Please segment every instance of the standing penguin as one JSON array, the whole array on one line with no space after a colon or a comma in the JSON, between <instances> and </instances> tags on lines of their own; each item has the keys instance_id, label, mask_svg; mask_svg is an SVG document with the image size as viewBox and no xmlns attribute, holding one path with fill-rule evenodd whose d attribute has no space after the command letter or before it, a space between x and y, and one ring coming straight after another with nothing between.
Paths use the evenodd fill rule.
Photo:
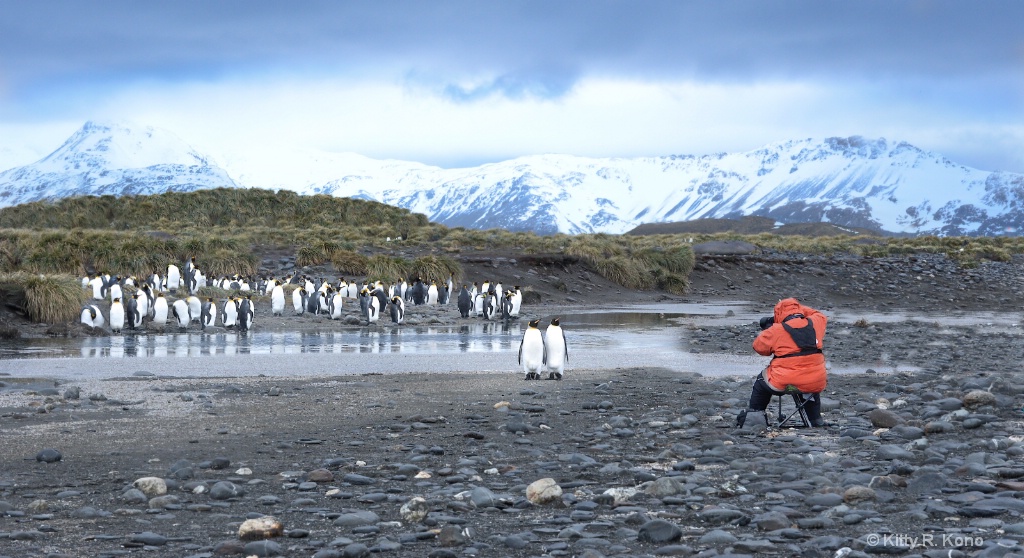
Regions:
<instances>
[{"instance_id":1,"label":"standing penguin","mask_svg":"<svg viewBox=\"0 0 1024 558\"><path fill-rule=\"evenodd\" d=\"M83 306L81 314L81 323L93 328L103 327L104 322L104 318L98 306L92 304Z\"/></svg>"},{"instance_id":2,"label":"standing penguin","mask_svg":"<svg viewBox=\"0 0 1024 558\"><path fill-rule=\"evenodd\" d=\"M426 303L428 292L428 290L421 278L417 277L416 281L412 287L412 293L413 303L416 305L421 305Z\"/></svg>"},{"instance_id":3,"label":"standing penguin","mask_svg":"<svg viewBox=\"0 0 1024 558\"><path fill-rule=\"evenodd\" d=\"M501 297L500 308L500 314L503 320L508 320L512 318L512 314L511 313L513 304L511 300L512 296L511 292L506 291L503 297Z\"/></svg>"},{"instance_id":4,"label":"standing penguin","mask_svg":"<svg viewBox=\"0 0 1024 558\"><path fill-rule=\"evenodd\" d=\"M138 294L134 294L127 298L124 304L125 314L125 319L128 329L135 329L141 327L142 323L142 316L138 308Z\"/></svg>"},{"instance_id":5,"label":"standing penguin","mask_svg":"<svg viewBox=\"0 0 1024 558\"><path fill-rule=\"evenodd\" d=\"M212 326L215 324L216 308L213 297L209 297L201 303L200 318L201 330L205 330L208 326Z\"/></svg>"},{"instance_id":6,"label":"standing penguin","mask_svg":"<svg viewBox=\"0 0 1024 558\"><path fill-rule=\"evenodd\" d=\"M379 308L382 310L386 309L390 298L387 294L382 284L378 283L371 292L371 295L377 298L379 304Z\"/></svg>"},{"instance_id":7,"label":"standing penguin","mask_svg":"<svg viewBox=\"0 0 1024 558\"><path fill-rule=\"evenodd\" d=\"M238 320L239 308L239 304L238 299L230 297L224 302L222 309L222 322L225 328L233 328L236 324Z\"/></svg>"},{"instance_id":8,"label":"standing penguin","mask_svg":"<svg viewBox=\"0 0 1024 558\"><path fill-rule=\"evenodd\" d=\"M167 300L162 292L158 292L153 305L154 314L153 318L153 322L161 326L165 326L168 318L169 310Z\"/></svg>"},{"instance_id":9,"label":"standing penguin","mask_svg":"<svg viewBox=\"0 0 1024 558\"><path fill-rule=\"evenodd\" d=\"M252 318L252 305L251 298L248 296L241 300L238 311L238 330L242 332L247 332L250 328L252 324L251 322Z\"/></svg>"},{"instance_id":10,"label":"standing penguin","mask_svg":"<svg viewBox=\"0 0 1024 558\"><path fill-rule=\"evenodd\" d=\"M167 289L172 293L176 292L180 285L181 281L181 273L179 268L173 264L169 264L166 275Z\"/></svg>"},{"instance_id":11,"label":"standing penguin","mask_svg":"<svg viewBox=\"0 0 1024 558\"><path fill-rule=\"evenodd\" d=\"M329 302L329 318L333 320L337 320L341 318L343 307L343 297L340 291L329 292L330 297Z\"/></svg>"},{"instance_id":12,"label":"standing penguin","mask_svg":"<svg viewBox=\"0 0 1024 558\"><path fill-rule=\"evenodd\" d=\"M272 314L277 316L283 315L285 304L285 298L283 286L279 280L275 279L272 284L274 285L271 291Z\"/></svg>"},{"instance_id":13,"label":"standing penguin","mask_svg":"<svg viewBox=\"0 0 1024 558\"><path fill-rule=\"evenodd\" d=\"M119 333L124 328L125 322L125 310L120 298L115 298L112 303L110 309L110 322L111 328L114 333Z\"/></svg>"},{"instance_id":14,"label":"standing penguin","mask_svg":"<svg viewBox=\"0 0 1024 558\"><path fill-rule=\"evenodd\" d=\"M330 296L329 294L330 286L325 286L318 290L317 295L317 307L316 314L321 314L323 313L330 314Z\"/></svg>"},{"instance_id":15,"label":"standing penguin","mask_svg":"<svg viewBox=\"0 0 1024 558\"><path fill-rule=\"evenodd\" d=\"M561 380L563 376L564 367L568 359L568 349L564 332L560 326L559 317L554 317L545 332L545 360L549 374L548 379Z\"/></svg>"},{"instance_id":16,"label":"standing penguin","mask_svg":"<svg viewBox=\"0 0 1024 558\"><path fill-rule=\"evenodd\" d=\"M471 312L473 316L479 316L483 314L485 301L488 296L484 293L479 293L472 295L473 299L472 311Z\"/></svg>"},{"instance_id":17,"label":"standing penguin","mask_svg":"<svg viewBox=\"0 0 1024 558\"><path fill-rule=\"evenodd\" d=\"M395 324L400 324L404 322L405 309L404 302L400 296L395 295L390 300L390 313L392 320Z\"/></svg>"},{"instance_id":18,"label":"standing penguin","mask_svg":"<svg viewBox=\"0 0 1024 558\"><path fill-rule=\"evenodd\" d=\"M512 316L518 318L520 312L522 301L523 295L521 291L520 286L516 285L511 293L512 306L511 313Z\"/></svg>"},{"instance_id":19,"label":"standing penguin","mask_svg":"<svg viewBox=\"0 0 1024 558\"><path fill-rule=\"evenodd\" d=\"M368 324L376 323L379 319L381 309L379 300L376 296L369 295L366 313Z\"/></svg>"},{"instance_id":20,"label":"standing penguin","mask_svg":"<svg viewBox=\"0 0 1024 558\"><path fill-rule=\"evenodd\" d=\"M368 316L369 301L371 297L368 289L364 288L359 294L358 300L360 305L360 311L363 316Z\"/></svg>"},{"instance_id":21,"label":"standing penguin","mask_svg":"<svg viewBox=\"0 0 1024 558\"><path fill-rule=\"evenodd\" d=\"M454 277L454 273L450 273L446 286L444 290L446 291L443 297L442 304L447 304L450 300L454 292L454 283L455 285Z\"/></svg>"},{"instance_id":22,"label":"standing penguin","mask_svg":"<svg viewBox=\"0 0 1024 558\"><path fill-rule=\"evenodd\" d=\"M458 301L457 302L460 313L463 318L468 318L472 307L472 297L466 285L463 285L458 297Z\"/></svg>"},{"instance_id":23,"label":"standing penguin","mask_svg":"<svg viewBox=\"0 0 1024 558\"><path fill-rule=\"evenodd\" d=\"M136 292L138 304L138 311L143 318L148 317L153 305L153 299L149 285L144 283L138 288Z\"/></svg>"},{"instance_id":24,"label":"standing penguin","mask_svg":"<svg viewBox=\"0 0 1024 558\"><path fill-rule=\"evenodd\" d=\"M437 286L435 282L431 282L430 286L428 288L427 292L426 305L437 305L439 302L439 291Z\"/></svg>"},{"instance_id":25,"label":"standing penguin","mask_svg":"<svg viewBox=\"0 0 1024 558\"><path fill-rule=\"evenodd\" d=\"M488 320L493 319L498 309L497 306L497 302L492 292L484 295L482 314L484 319Z\"/></svg>"},{"instance_id":26,"label":"standing penguin","mask_svg":"<svg viewBox=\"0 0 1024 558\"><path fill-rule=\"evenodd\" d=\"M104 284L103 280L101 276L97 274L89 282L89 284L92 289L92 295L94 299L101 300L105 298L104 292Z\"/></svg>"},{"instance_id":27,"label":"standing penguin","mask_svg":"<svg viewBox=\"0 0 1024 558\"><path fill-rule=\"evenodd\" d=\"M544 365L545 351L544 339L541 332L538 328L540 320L535 319L530 321L527 329L524 333L519 350L519 357L518 362L522 365L523 369L526 374L525 380L536 380L540 379L540 371Z\"/></svg>"},{"instance_id":28,"label":"standing penguin","mask_svg":"<svg viewBox=\"0 0 1024 558\"><path fill-rule=\"evenodd\" d=\"M293 308L296 315L303 315L306 309L308 293L304 287L299 287L293 291L292 298Z\"/></svg>"},{"instance_id":29,"label":"standing penguin","mask_svg":"<svg viewBox=\"0 0 1024 558\"><path fill-rule=\"evenodd\" d=\"M120 284L119 278L115 277L111 279L111 281L107 283L107 292L112 300L116 298L124 300L123 290Z\"/></svg>"},{"instance_id":30,"label":"standing penguin","mask_svg":"<svg viewBox=\"0 0 1024 558\"><path fill-rule=\"evenodd\" d=\"M181 330L186 329L191 321L191 318L189 309L189 305L185 300L179 299L172 304L172 315L175 319L178 326Z\"/></svg>"},{"instance_id":31,"label":"standing penguin","mask_svg":"<svg viewBox=\"0 0 1024 558\"><path fill-rule=\"evenodd\" d=\"M194 296L189 296L185 299L189 309L190 317L191 321L200 321L201 309L201 301L198 297Z\"/></svg>"}]
</instances>

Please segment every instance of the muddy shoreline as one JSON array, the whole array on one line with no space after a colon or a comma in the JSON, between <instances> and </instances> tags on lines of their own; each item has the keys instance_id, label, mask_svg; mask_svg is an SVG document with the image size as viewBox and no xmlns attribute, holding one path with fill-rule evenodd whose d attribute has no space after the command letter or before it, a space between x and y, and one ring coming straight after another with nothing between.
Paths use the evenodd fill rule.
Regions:
<instances>
[{"instance_id":1,"label":"muddy shoreline","mask_svg":"<svg viewBox=\"0 0 1024 558\"><path fill-rule=\"evenodd\" d=\"M856 366L857 372L831 375L823 406L828 429L764 429L752 421L737 431L732 418L745 404L752 374L716 376L713 369L684 371L634 364L569 367L564 381L524 382L513 358L478 372L339 372L297 358L234 360L259 374L201 376L147 367L156 360L96 359L63 359L66 366L101 368L90 381L52 380L25 361L0 360L0 382L33 381L0 394L0 556L278 556L327 558L341 556L823 556L1005 556L1024 553L1023 376L1017 365L1024 353L1014 307L1020 300L1020 261L960 271L930 257L866 262L814 256L785 267L783 255L701 258L687 296L623 292L577 270L536 270L531 275L575 286L543 296L536 311L591 305L746 300L752 316L785 294L850 318L832 323L825 346L831 367ZM708 362L749 356L754 324L735 316L736 322L708 320L679 327L691 352ZM282 524L282 535L254 543L238 536L245 519L271 515ZM544 502L526 488L550 478L562 494ZM141 493L147 477L161 478L167 493ZM880 312L906 315L899 320L870 319ZM978 316L978 321L956 323L953 316ZM216 363L214 357L183 360Z\"/></svg>"}]
</instances>

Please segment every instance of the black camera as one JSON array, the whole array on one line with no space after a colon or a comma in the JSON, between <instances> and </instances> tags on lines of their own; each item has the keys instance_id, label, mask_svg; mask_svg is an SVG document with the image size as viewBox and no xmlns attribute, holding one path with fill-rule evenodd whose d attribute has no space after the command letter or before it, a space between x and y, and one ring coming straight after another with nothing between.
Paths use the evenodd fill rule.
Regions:
<instances>
[{"instance_id":1,"label":"black camera","mask_svg":"<svg viewBox=\"0 0 1024 558\"><path fill-rule=\"evenodd\" d=\"M765 330L771 327L774 323L774 319L773 315L768 317L764 317L759 320L759 325L761 330Z\"/></svg>"}]
</instances>

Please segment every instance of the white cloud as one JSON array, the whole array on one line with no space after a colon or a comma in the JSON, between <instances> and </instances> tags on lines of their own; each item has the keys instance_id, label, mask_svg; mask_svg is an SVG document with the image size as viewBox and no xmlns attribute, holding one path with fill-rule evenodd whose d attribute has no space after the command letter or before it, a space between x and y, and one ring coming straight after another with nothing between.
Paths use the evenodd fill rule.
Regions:
<instances>
[{"instance_id":1,"label":"white cloud","mask_svg":"<svg viewBox=\"0 0 1024 558\"><path fill-rule=\"evenodd\" d=\"M4 163L3 148L17 147L22 158L27 150L49 153L88 119L125 120L165 128L213 158L272 157L284 150L349 151L377 158L393 158L450 166L500 160L528 154L559 153L587 156L634 156L747 151L772 142L810 137L857 135L907 141L966 165L995 164L995 157L981 149L971 149L980 139L1020 154L1022 127L974 121L945 107L896 97L879 84L825 84L799 81L708 83L685 81L640 82L621 79L582 79L564 95L551 99L524 96L514 99L496 94L465 102L453 102L433 89L402 80L320 79L290 76L273 79L237 78L204 82L166 83L146 82L125 87L96 104L76 107L60 121L0 126L0 138L15 138L18 143L0 141L0 164ZM1024 162L1018 157L1016 167L1006 170L1024 171Z\"/></svg>"}]
</instances>

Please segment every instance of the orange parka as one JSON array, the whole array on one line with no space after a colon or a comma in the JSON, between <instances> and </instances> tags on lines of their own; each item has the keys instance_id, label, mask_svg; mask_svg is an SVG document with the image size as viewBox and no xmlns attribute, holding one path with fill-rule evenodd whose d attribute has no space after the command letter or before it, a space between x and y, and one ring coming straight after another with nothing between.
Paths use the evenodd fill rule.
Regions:
<instances>
[{"instance_id":1,"label":"orange parka","mask_svg":"<svg viewBox=\"0 0 1024 558\"><path fill-rule=\"evenodd\" d=\"M753 342L753 349L759 354L766 356L775 356L767 368L766 379L773 388L782 390L791 384L804 393L817 393L826 389L827 377L824 355L820 352L790 356L802 352L792 336L784 327L783 322L794 330L806 327L809 321L813 326L817 350L822 348L826 329L827 317L815 309L802 305L794 298L788 298L780 301L774 308L774 324L761 332ZM785 319L796 314L804 316L795 318Z\"/></svg>"}]
</instances>

